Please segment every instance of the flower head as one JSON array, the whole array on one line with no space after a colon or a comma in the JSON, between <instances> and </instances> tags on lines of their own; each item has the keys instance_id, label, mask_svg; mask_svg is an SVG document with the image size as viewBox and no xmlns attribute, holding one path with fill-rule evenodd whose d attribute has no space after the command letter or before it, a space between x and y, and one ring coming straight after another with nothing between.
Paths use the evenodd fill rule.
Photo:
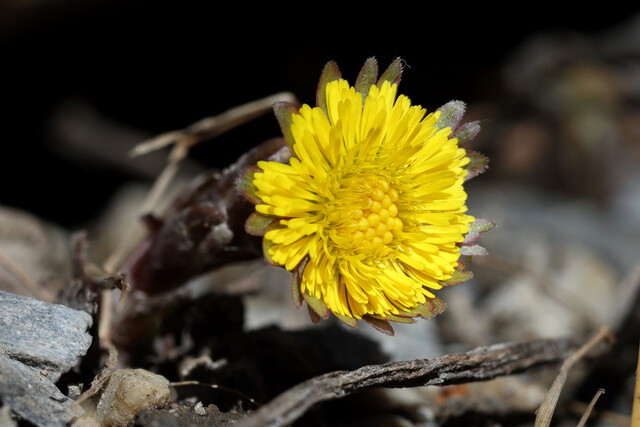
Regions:
<instances>
[{"instance_id":1,"label":"flower head","mask_svg":"<svg viewBox=\"0 0 640 427\"><path fill-rule=\"evenodd\" d=\"M388 320L410 322L415 316L430 317L444 310L444 304L432 292L469 275L464 272L459 257L474 218L466 214L466 194L463 185L469 173L470 156L459 144L451 124L456 128L464 109L464 103L450 104L444 109L430 113L397 92L402 63L395 61L378 81L375 60L367 61L354 87L342 78L335 64L329 63L321 76L316 107L305 105L298 109L287 105L276 105L276 112L292 154L287 164L262 160L250 174L256 212L248 222L248 230L260 222L265 255L269 261L293 272L292 292L298 304L306 299L313 317L326 317L329 311L353 327L360 318L389 333ZM467 126L459 128L467 134L478 131Z\"/></svg>"}]
</instances>

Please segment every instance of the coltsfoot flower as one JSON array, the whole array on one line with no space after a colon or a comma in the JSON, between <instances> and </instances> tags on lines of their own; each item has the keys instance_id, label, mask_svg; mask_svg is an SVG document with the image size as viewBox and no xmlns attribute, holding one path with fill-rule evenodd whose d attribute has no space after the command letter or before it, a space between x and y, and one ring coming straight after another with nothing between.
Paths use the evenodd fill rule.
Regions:
<instances>
[{"instance_id":1,"label":"coltsfoot flower","mask_svg":"<svg viewBox=\"0 0 640 427\"><path fill-rule=\"evenodd\" d=\"M383 331L393 333L388 321L411 323L414 317L430 318L444 310L445 304L433 292L471 277L460 260L461 254L481 255L485 251L474 243L479 234L493 226L489 221L475 219L467 213L464 181L484 170L487 162L483 156L460 148L460 144L474 137L480 129L476 122L458 126L465 109L464 103L454 101L429 114L420 105L412 105L408 97L396 94L403 65L398 58L379 78L375 59L368 59L353 87L342 78L336 65L330 61L321 75L316 107L277 104L275 111L292 154L287 163L261 161L241 179L244 194L257 205L246 226L248 232L263 236L264 255L271 262L293 272L292 291L297 306L306 300L313 320L333 314L352 327L361 318Z\"/></svg>"}]
</instances>

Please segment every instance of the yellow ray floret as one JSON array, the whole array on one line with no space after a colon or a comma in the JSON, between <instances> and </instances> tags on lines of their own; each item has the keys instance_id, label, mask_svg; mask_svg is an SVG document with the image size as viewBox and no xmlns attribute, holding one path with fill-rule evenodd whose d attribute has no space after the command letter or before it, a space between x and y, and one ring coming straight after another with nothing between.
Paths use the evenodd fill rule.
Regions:
<instances>
[{"instance_id":1,"label":"yellow ray floret","mask_svg":"<svg viewBox=\"0 0 640 427\"><path fill-rule=\"evenodd\" d=\"M473 217L466 215L466 195L463 186L468 160L465 150L459 148L449 128L437 129L438 112L430 114L403 95L397 96L397 85L387 82L371 87L366 98L341 78L326 85L326 111L305 105L291 119L292 157L289 164L258 162L261 171L253 176L261 203L256 206L257 212L280 218L265 235L270 260L292 271L306 259L300 278L300 292L321 299L334 314L358 319L368 314L382 318L410 311L435 295L430 291L442 288L439 282L450 278L458 264L459 252L457 244L463 241Z\"/></svg>"}]
</instances>

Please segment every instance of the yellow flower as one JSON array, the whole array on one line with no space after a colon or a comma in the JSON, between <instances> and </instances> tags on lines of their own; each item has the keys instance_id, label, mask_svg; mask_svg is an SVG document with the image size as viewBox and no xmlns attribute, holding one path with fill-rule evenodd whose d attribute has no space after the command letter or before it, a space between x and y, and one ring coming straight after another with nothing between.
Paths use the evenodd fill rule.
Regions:
<instances>
[{"instance_id":1,"label":"yellow flower","mask_svg":"<svg viewBox=\"0 0 640 427\"><path fill-rule=\"evenodd\" d=\"M365 67L357 83L358 91L339 76L336 66L324 74L318 101L319 107L304 105L297 111L291 111L283 127L293 154L287 164L271 161L260 161L252 179L257 199L256 212L270 223L264 235L265 256L273 263L294 272L294 295L298 292L318 314L325 316L324 306L348 324L355 325L355 319L403 321L419 315L421 306L431 302L431 316L445 307L433 308L434 291L461 269L459 264L460 248L474 218L465 213L467 195L463 187L469 161L466 150L459 147L450 127L439 127L441 111L430 113L403 95L397 95L399 73L387 73L376 83L369 85Z\"/></svg>"}]
</instances>

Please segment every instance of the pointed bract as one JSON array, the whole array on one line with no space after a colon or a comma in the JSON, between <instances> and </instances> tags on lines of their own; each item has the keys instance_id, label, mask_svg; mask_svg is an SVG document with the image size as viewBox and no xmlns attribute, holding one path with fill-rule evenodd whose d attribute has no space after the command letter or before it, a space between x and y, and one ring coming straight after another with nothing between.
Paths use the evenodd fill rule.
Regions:
<instances>
[{"instance_id":1,"label":"pointed bract","mask_svg":"<svg viewBox=\"0 0 640 427\"><path fill-rule=\"evenodd\" d=\"M392 336L396 335L393 328L388 321L383 320L376 318L368 316L363 316L363 320L377 330L387 335Z\"/></svg>"},{"instance_id":2,"label":"pointed bract","mask_svg":"<svg viewBox=\"0 0 640 427\"><path fill-rule=\"evenodd\" d=\"M273 242L265 238L263 238L262 243L262 247L263 255L266 261L271 265L277 266L279 264L273 261L272 257L269 253L269 249L273 246Z\"/></svg>"},{"instance_id":3,"label":"pointed bract","mask_svg":"<svg viewBox=\"0 0 640 427\"><path fill-rule=\"evenodd\" d=\"M352 328L356 328L357 326L357 319L350 317L334 313L334 316L340 320L343 323L348 326Z\"/></svg>"},{"instance_id":4,"label":"pointed bract","mask_svg":"<svg viewBox=\"0 0 640 427\"><path fill-rule=\"evenodd\" d=\"M366 98L372 85L375 85L378 77L378 68L377 61L373 58L369 58L365 63L358 76L355 85L354 84L355 89L363 95L363 103Z\"/></svg>"},{"instance_id":5,"label":"pointed bract","mask_svg":"<svg viewBox=\"0 0 640 427\"><path fill-rule=\"evenodd\" d=\"M464 240L462 244L465 245L469 245L474 243L483 235L480 233L471 233L471 232L466 235Z\"/></svg>"},{"instance_id":6,"label":"pointed bract","mask_svg":"<svg viewBox=\"0 0 640 427\"><path fill-rule=\"evenodd\" d=\"M443 286L451 286L455 285L471 280L473 277L473 273L470 271L459 271L455 270L450 279L448 279L439 283Z\"/></svg>"},{"instance_id":7,"label":"pointed bract","mask_svg":"<svg viewBox=\"0 0 640 427\"><path fill-rule=\"evenodd\" d=\"M329 315L329 310L326 304L321 300L317 298L306 293L302 293L303 297L310 309L320 317L326 319Z\"/></svg>"},{"instance_id":8,"label":"pointed bract","mask_svg":"<svg viewBox=\"0 0 640 427\"><path fill-rule=\"evenodd\" d=\"M485 156L475 151L467 150L467 156L470 160L467 166L468 175L465 177L465 181L474 178L487 170L488 166L489 159Z\"/></svg>"},{"instance_id":9,"label":"pointed bract","mask_svg":"<svg viewBox=\"0 0 640 427\"><path fill-rule=\"evenodd\" d=\"M482 235L482 233L486 232L494 228L495 224L487 219L477 218L474 222L469 225L469 231L465 237L463 244L467 245L473 243L479 239Z\"/></svg>"},{"instance_id":10,"label":"pointed bract","mask_svg":"<svg viewBox=\"0 0 640 427\"><path fill-rule=\"evenodd\" d=\"M383 317L375 315L368 315L372 318L385 321L409 324L415 323L414 319L410 317L399 315L391 315L391 314L384 317Z\"/></svg>"},{"instance_id":11,"label":"pointed bract","mask_svg":"<svg viewBox=\"0 0 640 427\"><path fill-rule=\"evenodd\" d=\"M441 313L445 311L446 307L446 303L438 297L428 299L425 303L418 306L417 309L420 317L424 319L430 319Z\"/></svg>"},{"instance_id":12,"label":"pointed bract","mask_svg":"<svg viewBox=\"0 0 640 427\"><path fill-rule=\"evenodd\" d=\"M448 127L455 131L463 117L466 110L466 104L461 101L451 101L439 108L440 116L436 123L436 127L442 129Z\"/></svg>"},{"instance_id":13,"label":"pointed bract","mask_svg":"<svg viewBox=\"0 0 640 427\"><path fill-rule=\"evenodd\" d=\"M399 84L400 82L403 68L402 65L402 61L400 58L396 58L383 73L378 81L377 86L381 87L383 82L387 81L393 84Z\"/></svg>"},{"instance_id":14,"label":"pointed bract","mask_svg":"<svg viewBox=\"0 0 640 427\"><path fill-rule=\"evenodd\" d=\"M292 115L299 113L299 108L292 104L284 102L276 102L273 107L276 118L279 124L284 137L287 144L292 151L293 147L295 141L291 133Z\"/></svg>"},{"instance_id":15,"label":"pointed bract","mask_svg":"<svg viewBox=\"0 0 640 427\"><path fill-rule=\"evenodd\" d=\"M481 246L476 244L471 244L473 245L462 245L460 248L460 255L471 256L483 256L488 254L488 252L485 248Z\"/></svg>"},{"instance_id":16,"label":"pointed bract","mask_svg":"<svg viewBox=\"0 0 640 427\"><path fill-rule=\"evenodd\" d=\"M318 85L316 96L316 106L321 108L327 116L328 115L326 101L326 85L330 82L341 78L341 74L336 63L330 60L325 66L321 74Z\"/></svg>"},{"instance_id":17,"label":"pointed bract","mask_svg":"<svg viewBox=\"0 0 640 427\"><path fill-rule=\"evenodd\" d=\"M261 203L261 199L256 195L257 189L254 183L254 174L257 172L261 172L260 168L254 165L243 168L236 180L236 184L242 195L249 201L254 204L258 204Z\"/></svg>"},{"instance_id":18,"label":"pointed bract","mask_svg":"<svg viewBox=\"0 0 640 427\"><path fill-rule=\"evenodd\" d=\"M291 280L291 289L292 299L294 304L297 308L301 308L304 300L300 287L301 281L302 273L310 257L306 256L297 267L293 270Z\"/></svg>"},{"instance_id":19,"label":"pointed bract","mask_svg":"<svg viewBox=\"0 0 640 427\"><path fill-rule=\"evenodd\" d=\"M495 227L495 223L486 219L482 218L476 218L475 221L469 224L469 232L482 233L489 231Z\"/></svg>"},{"instance_id":20,"label":"pointed bract","mask_svg":"<svg viewBox=\"0 0 640 427\"><path fill-rule=\"evenodd\" d=\"M446 308L446 303L441 299L437 297L433 298L428 298L426 302L402 314L411 317L420 317L424 319L430 319L443 312Z\"/></svg>"},{"instance_id":21,"label":"pointed bract","mask_svg":"<svg viewBox=\"0 0 640 427\"><path fill-rule=\"evenodd\" d=\"M252 212L254 213L250 214L245 223L245 230L249 235L262 237L266 232L269 226L271 226L273 222L277 220L277 218L269 215L265 215L257 212Z\"/></svg>"},{"instance_id":22,"label":"pointed bract","mask_svg":"<svg viewBox=\"0 0 640 427\"><path fill-rule=\"evenodd\" d=\"M280 265L275 262L269 252L270 248L275 244L272 241L263 237L262 242L262 247L263 255L265 259L269 264L274 265ZM269 231L277 229L282 228L278 220L268 225L265 231L265 235Z\"/></svg>"},{"instance_id":23,"label":"pointed bract","mask_svg":"<svg viewBox=\"0 0 640 427\"><path fill-rule=\"evenodd\" d=\"M323 318L320 316L314 311L310 305L307 305L309 316L313 323L319 323Z\"/></svg>"},{"instance_id":24,"label":"pointed bract","mask_svg":"<svg viewBox=\"0 0 640 427\"><path fill-rule=\"evenodd\" d=\"M300 284L299 286L300 280L299 275L293 274L292 275L291 292L292 296L292 300L296 308L301 308L304 300L301 292L300 291Z\"/></svg>"},{"instance_id":25,"label":"pointed bract","mask_svg":"<svg viewBox=\"0 0 640 427\"><path fill-rule=\"evenodd\" d=\"M478 121L473 121L461 125L455 129L453 135L458 141L458 145L461 146L469 142L475 138L480 131L481 127Z\"/></svg>"}]
</instances>

